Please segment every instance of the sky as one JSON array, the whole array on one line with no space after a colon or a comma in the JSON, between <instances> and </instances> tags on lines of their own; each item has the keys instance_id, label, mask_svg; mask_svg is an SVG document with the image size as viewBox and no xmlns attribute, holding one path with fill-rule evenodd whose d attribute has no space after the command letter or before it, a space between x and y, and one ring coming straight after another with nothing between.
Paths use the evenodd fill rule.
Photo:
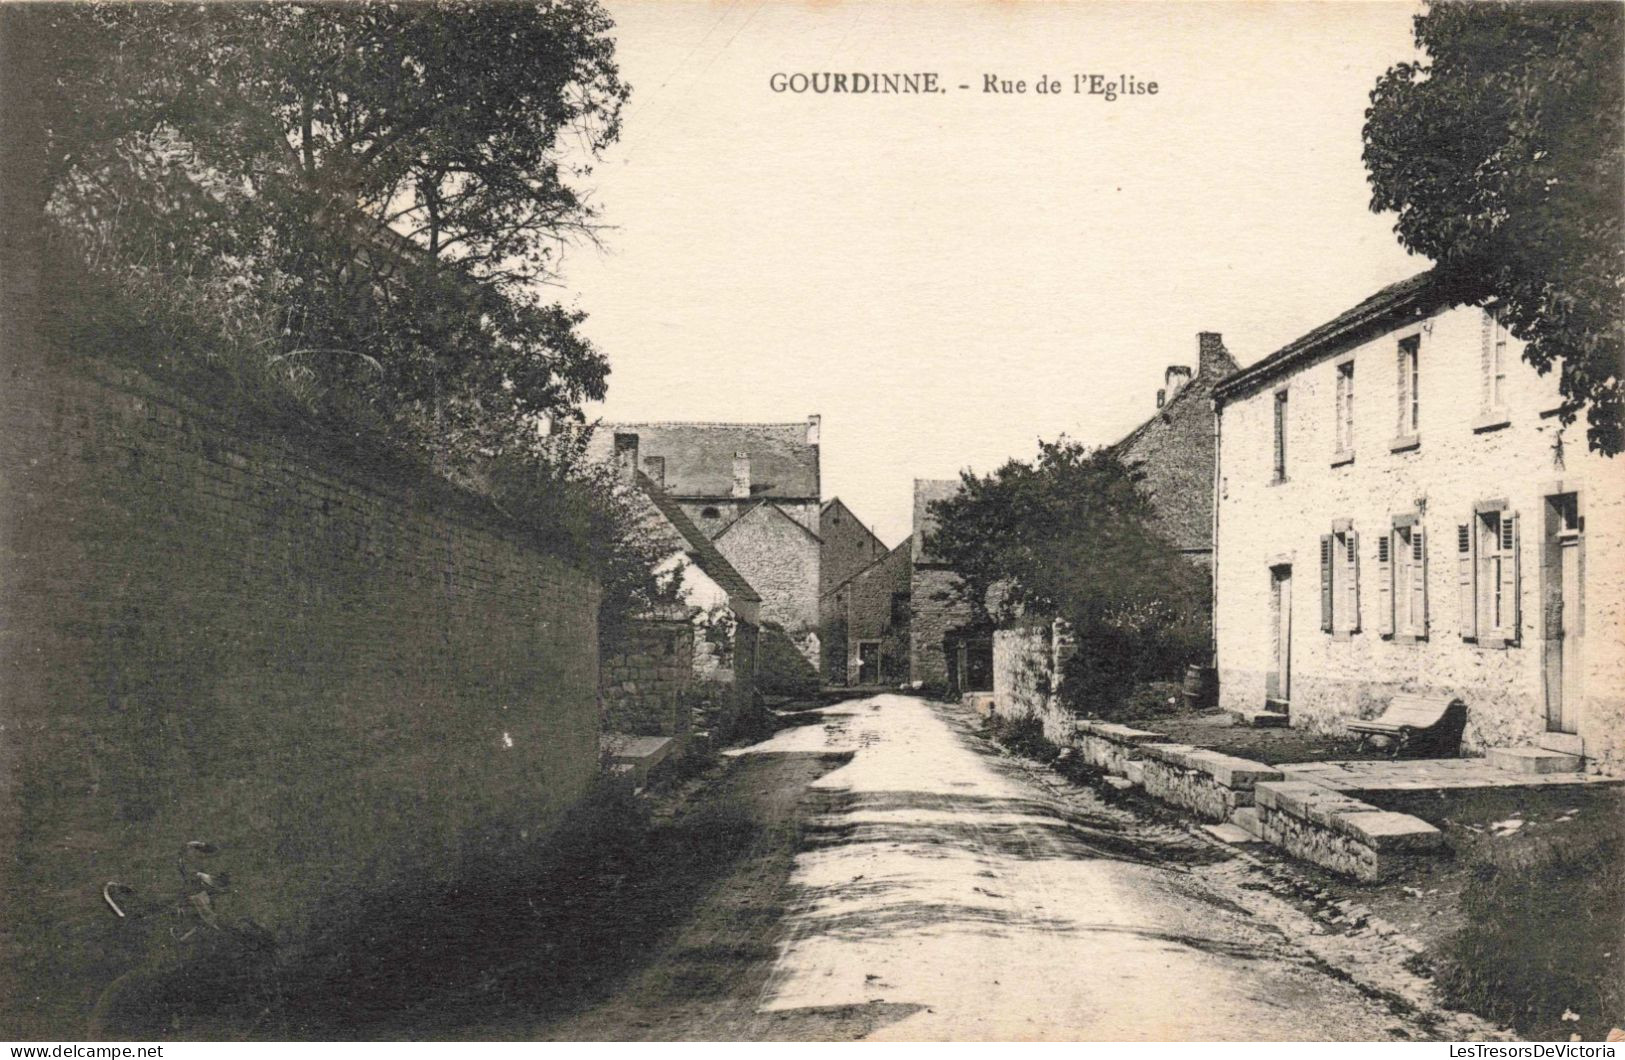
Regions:
<instances>
[{"instance_id":1,"label":"sky","mask_svg":"<svg viewBox=\"0 0 1625 1060\"><path fill-rule=\"evenodd\" d=\"M1413 58L1410 3L1091 3L609 0L622 75L633 87L622 134L587 179L606 226L602 247L573 247L564 258L562 299L590 314L583 330L611 360L608 399L585 410L607 420L799 421L821 414L824 497L839 496L891 546L909 534L912 480L988 471L1062 434L1092 445L1113 443L1151 414L1168 364L1195 364L1197 332L1218 331L1242 365L1257 360L1384 286L1428 267L1397 244L1390 217L1371 214L1359 136L1372 83L1391 64ZM935 95L775 94L772 74L816 71L936 72L948 92ZM1157 81L1158 93L1116 98L1071 93L1073 73ZM982 92L984 76L1028 82L1024 95ZM1035 93L1039 77L1061 81L1062 93Z\"/></svg>"}]
</instances>

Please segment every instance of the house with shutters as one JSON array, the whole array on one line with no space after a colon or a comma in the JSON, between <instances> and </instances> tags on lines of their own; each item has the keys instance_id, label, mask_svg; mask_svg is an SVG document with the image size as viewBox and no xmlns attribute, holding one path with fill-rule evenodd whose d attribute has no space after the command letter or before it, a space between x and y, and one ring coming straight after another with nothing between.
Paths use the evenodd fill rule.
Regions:
<instances>
[{"instance_id":1,"label":"house with shutters","mask_svg":"<svg viewBox=\"0 0 1625 1060\"><path fill-rule=\"evenodd\" d=\"M1523 747L1582 757L1589 767L1612 772L1625 768L1625 491L1625 463L1588 450L1585 413L1567 425L1555 372L1542 376L1521 359L1521 344L1472 290L1431 271L1393 285L1220 383L1214 391L1218 445L1214 515L1214 626L1221 706L1249 720L1285 713L1293 726L1337 733L1349 719L1377 716L1398 692L1458 697L1467 705L1466 748Z\"/></svg>"}]
</instances>

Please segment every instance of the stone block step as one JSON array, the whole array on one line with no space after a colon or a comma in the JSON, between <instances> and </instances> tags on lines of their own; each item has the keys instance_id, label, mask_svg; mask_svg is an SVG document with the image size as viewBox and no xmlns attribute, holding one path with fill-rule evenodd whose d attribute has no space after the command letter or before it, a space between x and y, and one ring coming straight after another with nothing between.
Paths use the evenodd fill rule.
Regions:
<instances>
[{"instance_id":1,"label":"stone block step","mask_svg":"<svg viewBox=\"0 0 1625 1060\"><path fill-rule=\"evenodd\" d=\"M1272 698L1266 698L1264 709L1269 712L1285 715L1290 714L1289 701Z\"/></svg>"},{"instance_id":2,"label":"stone block step","mask_svg":"<svg viewBox=\"0 0 1625 1060\"><path fill-rule=\"evenodd\" d=\"M1230 823L1244 831L1251 837L1256 840L1262 841L1262 830L1258 817L1258 809L1254 806L1245 806L1237 809L1231 814Z\"/></svg>"},{"instance_id":3,"label":"stone block step","mask_svg":"<svg viewBox=\"0 0 1625 1060\"><path fill-rule=\"evenodd\" d=\"M1259 728L1270 727L1287 727L1290 723L1289 715L1268 710L1257 711L1247 710L1232 710L1231 713L1239 725Z\"/></svg>"},{"instance_id":4,"label":"stone block step","mask_svg":"<svg viewBox=\"0 0 1625 1060\"><path fill-rule=\"evenodd\" d=\"M1235 824L1227 823L1203 825L1203 830L1223 842L1235 845L1258 842L1254 836Z\"/></svg>"},{"instance_id":5,"label":"stone block step","mask_svg":"<svg viewBox=\"0 0 1625 1060\"><path fill-rule=\"evenodd\" d=\"M1507 748L1491 748L1486 753L1486 760L1493 766L1511 772L1529 774L1545 774L1579 772L1582 765L1581 757L1556 751L1533 747L1511 747Z\"/></svg>"}]
</instances>

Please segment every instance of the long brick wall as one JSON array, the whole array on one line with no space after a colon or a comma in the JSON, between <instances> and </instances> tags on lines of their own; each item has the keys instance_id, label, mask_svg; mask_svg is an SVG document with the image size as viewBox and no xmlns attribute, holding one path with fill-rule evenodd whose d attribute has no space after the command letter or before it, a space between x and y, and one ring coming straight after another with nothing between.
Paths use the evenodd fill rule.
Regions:
<instances>
[{"instance_id":1,"label":"long brick wall","mask_svg":"<svg viewBox=\"0 0 1625 1060\"><path fill-rule=\"evenodd\" d=\"M597 586L470 496L385 464L332 455L337 445L245 428L132 372L83 363L9 365L0 400L0 542L5 582L0 591L0 784L4 965L13 981L0 984L0 1023L17 1037L80 1036L90 1004L111 979L141 962L145 942L102 903L107 880L131 884L150 900L175 897L175 851L190 839L220 847L212 863L232 876L231 914L252 917L291 940L310 919L342 914L351 900L450 880L496 854L522 852L585 790L596 770Z\"/></svg>"}]
</instances>

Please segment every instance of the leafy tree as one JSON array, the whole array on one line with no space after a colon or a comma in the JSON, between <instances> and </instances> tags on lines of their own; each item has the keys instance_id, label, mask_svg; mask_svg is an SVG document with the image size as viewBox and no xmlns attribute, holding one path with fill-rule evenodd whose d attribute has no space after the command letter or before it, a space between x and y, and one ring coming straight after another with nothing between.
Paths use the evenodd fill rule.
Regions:
<instances>
[{"instance_id":1,"label":"leafy tree","mask_svg":"<svg viewBox=\"0 0 1625 1060\"><path fill-rule=\"evenodd\" d=\"M582 400L602 397L608 365L578 330L582 315L545 302L537 292L553 279L562 242L594 234L595 212L578 182L617 133L626 91L615 66L609 19L594 0L544 0L522 3L434 0L428 3L64 5L50 14L46 62L57 102L48 117L49 211L83 262L114 285L137 320L166 337L172 359L205 356L266 377L309 404L333 403L374 413L380 425L439 458L530 445L539 416L571 416Z\"/></svg>"},{"instance_id":2,"label":"leafy tree","mask_svg":"<svg viewBox=\"0 0 1625 1060\"><path fill-rule=\"evenodd\" d=\"M1434 259L1449 274L1471 281L1482 295L1499 298L1512 333L1527 342L1524 357L1543 374L1561 362L1560 390L1572 407L1564 422L1572 422L1580 408L1588 408L1590 447L1611 456L1625 445L1625 370L1625 201L1620 193L1625 181L1625 93L1618 64L1625 49L1625 8L1616 3L1463 3L1434 1L1414 22L1414 37L1427 60L1395 65L1378 80L1367 111L1364 157L1373 189L1373 211L1397 210L1396 231L1405 247Z\"/></svg>"},{"instance_id":3,"label":"leafy tree","mask_svg":"<svg viewBox=\"0 0 1625 1060\"><path fill-rule=\"evenodd\" d=\"M986 477L963 473L960 493L932 505L939 525L926 547L959 575L959 595L970 604L977 620L1009 625L1027 616L1060 617L1070 626L1077 648L1063 676L1062 695L1074 709L1106 710L1137 681L1174 675L1187 663L1204 657L1208 649L1208 581L1205 572L1186 561L1151 525L1151 509L1134 474L1108 449L1091 450L1065 439L1041 444L1037 458L1031 462L1011 461Z\"/></svg>"}]
</instances>

